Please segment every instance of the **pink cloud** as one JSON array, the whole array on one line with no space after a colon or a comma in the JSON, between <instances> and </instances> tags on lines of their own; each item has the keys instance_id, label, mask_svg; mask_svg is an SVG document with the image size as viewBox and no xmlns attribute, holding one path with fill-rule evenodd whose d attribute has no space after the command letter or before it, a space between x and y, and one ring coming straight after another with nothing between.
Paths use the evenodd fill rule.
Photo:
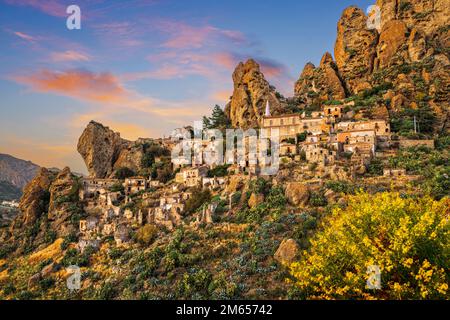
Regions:
<instances>
[{"instance_id":1,"label":"pink cloud","mask_svg":"<svg viewBox=\"0 0 450 320\"><path fill-rule=\"evenodd\" d=\"M30 75L14 77L17 82L28 85L34 90L41 92L51 92L80 99L96 102L102 102L111 103L125 101L127 97L127 92L119 82L115 76L109 73L102 73L96 74L88 71L72 70L64 72L57 72L46 70L41 71Z\"/></svg>"},{"instance_id":2,"label":"pink cloud","mask_svg":"<svg viewBox=\"0 0 450 320\"><path fill-rule=\"evenodd\" d=\"M17 31L13 33L15 34L15 35L24 40L31 42L35 42L37 40L36 38L32 36L22 32Z\"/></svg>"},{"instance_id":3,"label":"pink cloud","mask_svg":"<svg viewBox=\"0 0 450 320\"><path fill-rule=\"evenodd\" d=\"M51 59L56 62L73 61L90 61L91 59L89 55L80 52L69 50L62 52L55 52L51 54Z\"/></svg>"},{"instance_id":4,"label":"pink cloud","mask_svg":"<svg viewBox=\"0 0 450 320\"><path fill-rule=\"evenodd\" d=\"M156 26L160 31L169 35L169 38L160 46L167 48L177 49L200 48L218 41L225 41L238 43L242 43L246 42L246 38L241 32L232 30L221 29L210 25L198 26L189 25L183 22L166 20L161 20L157 22Z\"/></svg>"},{"instance_id":5,"label":"pink cloud","mask_svg":"<svg viewBox=\"0 0 450 320\"><path fill-rule=\"evenodd\" d=\"M7 4L34 8L42 12L52 16L59 17L66 17L66 6L59 2L55 0L6 0Z\"/></svg>"}]
</instances>

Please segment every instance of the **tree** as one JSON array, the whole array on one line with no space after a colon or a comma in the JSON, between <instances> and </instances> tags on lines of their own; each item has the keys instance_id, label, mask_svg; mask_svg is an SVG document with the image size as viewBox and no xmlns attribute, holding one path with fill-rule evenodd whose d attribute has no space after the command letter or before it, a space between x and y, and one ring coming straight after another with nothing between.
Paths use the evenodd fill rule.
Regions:
<instances>
[{"instance_id":1,"label":"tree","mask_svg":"<svg viewBox=\"0 0 450 320\"><path fill-rule=\"evenodd\" d=\"M142 227L136 232L136 238L138 242L144 245L148 245L152 244L155 239L157 235L158 231L157 227L151 224L147 224Z\"/></svg>"},{"instance_id":2,"label":"tree","mask_svg":"<svg viewBox=\"0 0 450 320\"><path fill-rule=\"evenodd\" d=\"M450 266L448 258L450 234L448 218L449 198L437 201L427 196L420 198L406 197L394 192L386 192L373 195L362 193L350 197L347 208L335 208L330 216L322 222L322 230L317 233L311 241L311 246L302 256L301 260L290 265L290 272L295 279L294 284L302 298L339 299L443 299L448 298L448 271ZM381 290L367 289L368 270L372 266L377 266L381 272Z\"/></svg>"},{"instance_id":3,"label":"tree","mask_svg":"<svg viewBox=\"0 0 450 320\"><path fill-rule=\"evenodd\" d=\"M202 205L211 200L211 192L207 189L202 190L198 188L197 188L193 190L192 195L186 202L186 204L185 209L187 213L193 213L197 211Z\"/></svg>"},{"instance_id":4,"label":"tree","mask_svg":"<svg viewBox=\"0 0 450 320\"><path fill-rule=\"evenodd\" d=\"M135 172L129 168L127 167L119 167L115 172L115 177L116 179L120 179L122 180L135 175Z\"/></svg>"},{"instance_id":5,"label":"tree","mask_svg":"<svg viewBox=\"0 0 450 320\"><path fill-rule=\"evenodd\" d=\"M212 115L209 118L205 116L203 118L203 127L206 129L221 129L221 130L225 129L230 125L230 121L223 110L222 110L220 106L216 105L215 106L212 111Z\"/></svg>"}]
</instances>

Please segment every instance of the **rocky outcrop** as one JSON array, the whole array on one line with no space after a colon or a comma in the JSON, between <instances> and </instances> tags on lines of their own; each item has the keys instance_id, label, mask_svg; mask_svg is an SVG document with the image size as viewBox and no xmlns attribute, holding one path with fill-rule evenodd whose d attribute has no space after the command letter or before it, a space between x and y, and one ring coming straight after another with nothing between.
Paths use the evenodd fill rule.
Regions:
<instances>
[{"instance_id":1,"label":"rocky outcrop","mask_svg":"<svg viewBox=\"0 0 450 320\"><path fill-rule=\"evenodd\" d=\"M295 84L294 92L296 97L306 104L318 104L326 100L338 100L346 97L345 89L340 79L337 71L337 67L330 53L326 52L321 60L320 66L317 68L311 63L306 64L301 74L299 79Z\"/></svg>"},{"instance_id":2,"label":"rocky outcrop","mask_svg":"<svg viewBox=\"0 0 450 320\"><path fill-rule=\"evenodd\" d=\"M407 37L406 36L408 30L405 23L399 20L391 20L383 26L376 49L377 51L377 56L375 60L375 70L388 67L397 61L399 65L405 60L399 55L396 60L393 59L395 55L400 53L399 50L402 46L406 44Z\"/></svg>"},{"instance_id":3,"label":"rocky outcrop","mask_svg":"<svg viewBox=\"0 0 450 320\"><path fill-rule=\"evenodd\" d=\"M355 6L345 9L338 23L337 32L337 36L334 53L339 72L343 80L347 84L347 88L352 93L356 93L362 89L367 87L368 75L372 72L374 61L376 54L376 47L378 39L378 33L375 29L370 31L367 27L367 18L363 11Z\"/></svg>"},{"instance_id":4,"label":"rocky outcrop","mask_svg":"<svg viewBox=\"0 0 450 320\"><path fill-rule=\"evenodd\" d=\"M382 28L392 20L401 20L405 22L407 27L411 29L414 27L422 31L427 35L432 35L443 26L450 24L450 7L447 0L409 0L405 1L395 0L377 0L376 4L381 8L381 26Z\"/></svg>"},{"instance_id":5,"label":"rocky outcrop","mask_svg":"<svg viewBox=\"0 0 450 320\"><path fill-rule=\"evenodd\" d=\"M24 192L19 204L19 208L21 212L19 218L21 223L25 225L32 225L42 214L46 213L48 209L49 195L48 191L52 182L54 175L45 168L41 168L38 173L24 189Z\"/></svg>"},{"instance_id":6,"label":"rocky outcrop","mask_svg":"<svg viewBox=\"0 0 450 320\"><path fill-rule=\"evenodd\" d=\"M77 149L84 161L91 177L100 178L104 178L110 176L113 172L114 164L118 158L122 150L128 146L129 142L121 138L119 133L113 131L99 123L91 121L85 129L79 139Z\"/></svg>"},{"instance_id":7,"label":"rocky outcrop","mask_svg":"<svg viewBox=\"0 0 450 320\"><path fill-rule=\"evenodd\" d=\"M145 154L145 145L152 145L152 139L143 139L141 138L136 141L129 141L120 137L120 133L115 132L99 123L91 121L85 129L79 139L78 144L78 151L84 160L91 177L100 178L112 177L116 169L125 167L137 172L142 168L142 160Z\"/></svg>"},{"instance_id":8,"label":"rocky outcrop","mask_svg":"<svg viewBox=\"0 0 450 320\"><path fill-rule=\"evenodd\" d=\"M285 265L288 265L295 261L295 260L298 256L300 250L299 246L295 240L291 239L287 239L283 240L275 253L274 258L279 262Z\"/></svg>"},{"instance_id":9,"label":"rocky outcrop","mask_svg":"<svg viewBox=\"0 0 450 320\"><path fill-rule=\"evenodd\" d=\"M73 225L69 223L71 215L77 212L73 211L81 211L79 208L78 194L79 188L79 182L76 176L75 177L67 166L59 173L49 188L50 195L50 199L48 213L48 218L51 228L56 232L58 236L64 236L73 231Z\"/></svg>"},{"instance_id":10,"label":"rocky outcrop","mask_svg":"<svg viewBox=\"0 0 450 320\"><path fill-rule=\"evenodd\" d=\"M240 62L233 73L233 77L234 88L230 103L226 106L225 111L231 122L234 127L239 127L245 129L260 126L262 117L265 110L266 102L269 101L272 115L281 112L284 108L284 104L277 96L275 89L271 87L260 70L260 66L254 60L250 59L244 63Z\"/></svg>"},{"instance_id":11,"label":"rocky outcrop","mask_svg":"<svg viewBox=\"0 0 450 320\"><path fill-rule=\"evenodd\" d=\"M297 182L291 182L286 185L285 194L289 202L293 205L298 206L302 206L306 205L309 199L310 193L309 188L305 185L303 183Z\"/></svg>"}]
</instances>

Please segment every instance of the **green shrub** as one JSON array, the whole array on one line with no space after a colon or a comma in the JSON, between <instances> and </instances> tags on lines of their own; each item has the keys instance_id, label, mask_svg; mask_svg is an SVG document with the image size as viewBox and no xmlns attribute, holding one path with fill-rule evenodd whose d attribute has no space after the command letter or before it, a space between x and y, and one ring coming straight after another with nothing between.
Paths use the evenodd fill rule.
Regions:
<instances>
[{"instance_id":1,"label":"green shrub","mask_svg":"<svg viewBox=\"0 0 450 320\"><path fill-rule=\"evenodd\" d=\"M228 175L228 171L227 171L230 166L229 164L225 164L223 165L219 165L212 169L208 170L208 174L207 172L208 177L212 178L213 177L223 177Z\"/></svg>"},{"instance_id":2,"label":"green shrub","mask_svg":"<svg viewBox=\"0 0 450 320\"><path fill-rule=\"evenodd\" d=\"M201 206L211 200L211 192L207 189L202 190L198 188L195 188L192 193L192 196L186 201L185 210L188 213L193 213L197 211Z\"/></svg>"},{"instance_id":3,"label":"green shrub","mask_svg":"<svg viewBox=\"0 0 450 320\"><path fill-rule=\"evenodd\" d=\"M136 233L136 240L143 245L150 245L155 239L158 233L158 228L155 226L151 224L147 224L140 228Z\"/></svg>"},{"instance_id":4,"label":"green shrub","mask_svg":"<svg viewBox=\"0 0 450 320\"><path fill-rule=\"evenodd\" d=\"M124 180L125 179L131 177L135 175L135 172L129 168L125 167L120 167L115 171L114 175L116 179Z\"/></svg>"},{"instance_id":5,"label":"green shrub","mask_svg":"<svg viewBox=\"0 0 450 320\"><path fill-rule=\"evenodd\" d=\"M311 206L318 207L326 206L327 204L327 200L323 193L321 192L311 192L310 196L310 200L309 201Z\"/></svg>"}]
</instances>

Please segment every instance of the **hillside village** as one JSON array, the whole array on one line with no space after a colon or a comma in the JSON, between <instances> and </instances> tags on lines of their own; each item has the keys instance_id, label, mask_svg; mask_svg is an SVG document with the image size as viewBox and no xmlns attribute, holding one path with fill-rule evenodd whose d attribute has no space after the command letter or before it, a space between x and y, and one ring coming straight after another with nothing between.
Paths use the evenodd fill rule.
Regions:
<instances>
[{"instance_id":1,"label":"hillside village","mask_svg":"<svg viewBox=\"0 0 450 320\"><path fill-rule=\"evenodd\" d=\"M442 1L411 1L406 5L394 5L397 1L379 0L383 24L377 29L367 29L367 17L361 9L353 6L344 10L338 24L334 56L325 52L318 66L307 63L295 84L293 97L284 97L266 79L257 61L250 59L239 63L234 70L232 95L225 107L214 106L211 116L203 118L203 129L216 129L226 137L226 129L262 129L267 136L278 133L279 143L243 138L244 153L240 158L236 150L223 155L224 163L209 161L220 157L212 146L223 141L212 137L194 135L196 129L186 124L170 137L128 140L102 123L90 121L79 138L77 148L90 174L86 177L77 176L67 167L60 171L40 168L33 180L25 186L19 205L20 214L0 228L0 298L119 299L419 299L448 297L448 262L442 258L448 248L449 152L450 36L448 6ZM383 267L383 291L366 290L366 267L375 263ZM66 287L67 267L77 265L82 271L81 289L73 292ZM193 152L186 154L177 151L180 144ZM278 149L260 154L267 144ZM276 170L269 175L266 169L276 164Z\"/></svg>"},{"instance_id":2,"label":"hillside village","mask_svg":"<svg viewBox=\"0 0 450 320\"><path fill-rule=\"evenodd\" d=\"M172 230L177 226L184 223L183 217L186 203L191 197L195 188L208 189L221 200L228 203L228 209L232 211L231 194L225 190L230 181L243 178L258 179L260 163L249 164L250 155L247 149L245 160L239 164L225 165L226 173L218 177L208 174L218 165L208 165L202 162L191 165L180 165L178 159L173 159L172 164L174 170L178 170L173 179L165 183L148 176L133 176L122 179L106 178L83 178L79 194L87 218L79 221L80 249L90 245L98 247L103 236L113 236L118 245L126 244L132 241L129 232L146 224L156 225ZM399 148L423 146L434 149L434 139L403 139L391 133L389 121L382 119L355 120L353 111L347 111L352 104L332 105L323 105L322 110L309 113L271 115L268 101L263 119L262 126L269 131L274 128L279 129L279 152L282 165L291 167L296 166L303 172L302 182L308 185L322 186L327 180L342 180L353 181L364 178L367 168L374 159L387 159L398 152ZM418 176L407 174L405 169L396 169L385 165L376 180L401 185L418 178ZM200 210L190 224L214 223L213 215L217 204L213 203ZM199 140L197 152L205 153L209 142ZM169 138L160 142L169 148L174 146L174 141ZM133 205L139 201L139 210ZM160 156L156 161L164 161Z\"/></svg>"}]
</instances>

